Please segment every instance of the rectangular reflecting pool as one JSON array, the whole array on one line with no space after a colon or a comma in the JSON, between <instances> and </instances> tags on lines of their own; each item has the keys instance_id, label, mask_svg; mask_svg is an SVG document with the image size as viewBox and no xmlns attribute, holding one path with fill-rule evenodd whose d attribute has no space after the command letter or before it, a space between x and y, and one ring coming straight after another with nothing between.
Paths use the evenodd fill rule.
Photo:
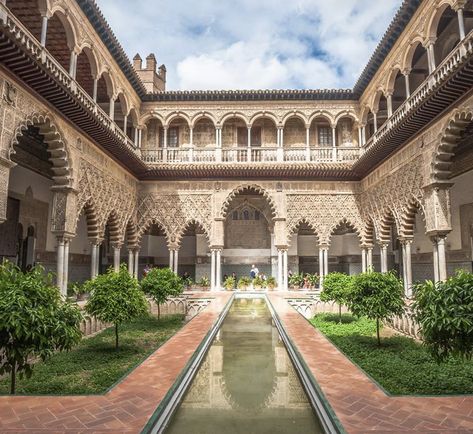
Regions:
<instances>
[{"instance_id":1,"label":"rectangular reflecting pool","mask_svg":"<svg viewBox=\"0 0 473 434\"><path fill-rule=\"evenodd\" d=\"M261 298L235 299L220 329L208 351L181 403L164 432L168 434L253 434L322 433L323 431L316 415L311 406L292 363L275 327L272 322L272 317L265 300Z\"/></svg>"}]
</instances>

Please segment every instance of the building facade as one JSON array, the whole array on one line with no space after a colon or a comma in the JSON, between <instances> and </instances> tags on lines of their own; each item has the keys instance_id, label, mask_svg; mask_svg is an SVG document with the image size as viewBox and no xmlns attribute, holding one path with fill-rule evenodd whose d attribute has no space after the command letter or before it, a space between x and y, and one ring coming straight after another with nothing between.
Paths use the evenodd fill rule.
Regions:
<instances>
[{"instance_id":1,"label":"building facade","mask_svg":"<svg viewBox=\"0 0 473 434\"><path fill-rule=\"evenodd\" d=\"M473 0L405 0L353 89L339 90L166 91L166 68L151 54L143 62L138 54L131 63L93 0L0 0L0 256L18 263L24 269L38 262L57 273L58 286L65 292L69 281L87 279L123 261L137 277L146 264L167 266L198 279L207 275L216 290L225 274L247 275L253 263L266 274L276 276L280 289L288 288L288 274L300 271L326 274L331 271L397 270L404 280L407 296L414 281L425 279L443 280L457 268L472 270L473 208Z\"/></svg>"}]
</instances>

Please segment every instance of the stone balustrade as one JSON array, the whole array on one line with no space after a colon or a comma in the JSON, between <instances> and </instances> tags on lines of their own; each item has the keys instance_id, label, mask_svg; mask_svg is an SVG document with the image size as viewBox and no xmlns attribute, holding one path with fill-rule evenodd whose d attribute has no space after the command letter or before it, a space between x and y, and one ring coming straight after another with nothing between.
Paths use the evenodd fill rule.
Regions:
<instances>
[{"instance_id":1,"label":"stone balustrade","mask_svg":"<svg viewBox=\"0 0 473 434\"><path fill-rule=\"evenodd\" d=\"M356 147L329 147L325 148L319 147L284 148L278 147L244 147L226 148L208 147L202 148L190 147L168 148L170 147L151 150L142 150L141 154L144 161L149 164L172 163L261 163L282 162L295 163L299 162L316 163L338 163L342 162L347 163L354 162L359 156L360 149Z\"/></svg>"},{"instance_id":2,"label":"stone balustrade","mask_svg":"<svg viewBox=\"0 0 473 434\"><path fill-rule=\"evenodd\" d=\"M323 302L316 296L312 297L288 298L287 301L294 309L307 319L310 319L317 314L322 313L331 313L338 314L339 310L338 304L333 302ZM405 312L403 315L391 318L390 320L386 321L386 325L397 332L420 341L421 338L419 326L413 318L411 309L407 306ZM349 311L346 306L342 306L342 313L348 313Z\"/></svg>"}]
</instances>

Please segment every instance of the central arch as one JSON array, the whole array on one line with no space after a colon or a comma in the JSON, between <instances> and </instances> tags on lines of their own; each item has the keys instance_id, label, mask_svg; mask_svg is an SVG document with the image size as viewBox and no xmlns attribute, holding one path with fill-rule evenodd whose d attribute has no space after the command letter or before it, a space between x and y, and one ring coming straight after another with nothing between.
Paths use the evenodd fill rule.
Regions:
<instances>
[{"instance_id":1,"label":"central arch","mask_svg":"<svg viewBox=\"0 0 473 434\"><path fill-rule=\"evenodd\" d=\"M256 266L261 274L267 277L275 275L274 266L276 253L274 246L274 218L276 214L276 207L269 194L262 188L258 186L241 186L230 193L222 207L222 215L224 219L223 250L222 281L233 273L239 278L243 276L249 276L252 265Z\"/></svg>"}]
</instances>

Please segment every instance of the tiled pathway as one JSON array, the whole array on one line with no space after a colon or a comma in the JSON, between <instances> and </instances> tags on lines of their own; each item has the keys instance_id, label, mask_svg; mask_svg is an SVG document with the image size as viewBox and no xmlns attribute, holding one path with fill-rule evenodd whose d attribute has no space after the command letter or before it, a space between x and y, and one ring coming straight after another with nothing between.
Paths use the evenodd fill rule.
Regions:
<instances>
[{"instance_id":1,"label":"tiled pathway","mask_svg":"<svg viewBox=\"0 0 473 434\"><path fill-rule=\"evenodd\" d=\"M283 295L269 294L271 301L289 335L299 350L347 432L351 434L381 433L386 434L403 433L408 432L413 433L446 434L473 433L473 397L389 397L340 352L320 333L316 330L284 300Z\"/></svg>"},{"instance_id":2,"label":"tiled pathway","mask_svg":"<svg viewBox=\"0 0 473 434\"><path fill-rule=\"evenodd\" d=\"M222 310L231 295L223 292L211 295L216 297L209 306L185 326L171 339L162 346L120 383L105 395L49 397L28 397L22 396L12 397L0 396L0 433L46 433L51 434L68 433L98 433L116 434L125 433L139 433L200 343Z\"/></svg>"}]
</instances>

